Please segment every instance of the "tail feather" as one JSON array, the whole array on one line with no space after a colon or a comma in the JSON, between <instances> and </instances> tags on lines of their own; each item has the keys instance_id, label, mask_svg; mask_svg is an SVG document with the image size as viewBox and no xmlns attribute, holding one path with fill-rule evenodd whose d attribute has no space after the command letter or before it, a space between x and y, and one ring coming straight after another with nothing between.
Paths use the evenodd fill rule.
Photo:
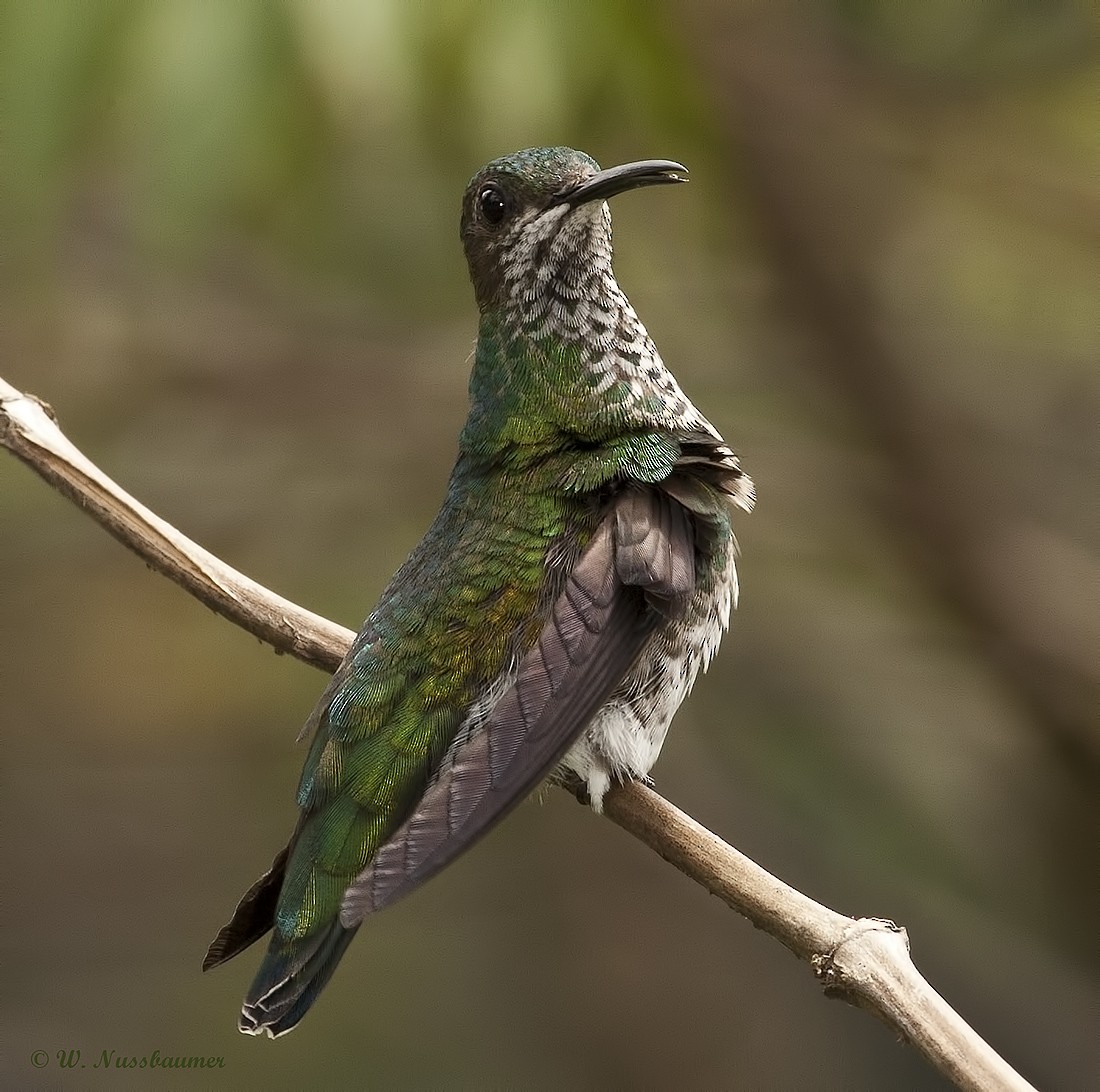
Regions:
<instances>
[{"instance_id":1,"label":"tail feather","mask_svg":"<svg viewBox=\"0 0 1100 1092\"><path fill-rule=\"evenodd\" d=\"M231 919L220 931L209 947L203 962L203 971L208 970L232 958L260 938L273 927L275 910L284 877L290 845L277 855L268 871L256 881L241 899Z\"/></svg>"},{"instance_id":2,"label":"tail feather","mask_svg":"<svg viewBox=\"0 0 1100 1092\"><path fill-rule=\"evenodd\" d=\"M240 1032L255 1035L266 1034L273 1038L288 1032L301 1020L326 984L358 928L344 929L337 920L312 935L291 941L284 941L277 934L272 940L268 951L243 1004L239 1025Z\"/></svg>"}]
</instances>

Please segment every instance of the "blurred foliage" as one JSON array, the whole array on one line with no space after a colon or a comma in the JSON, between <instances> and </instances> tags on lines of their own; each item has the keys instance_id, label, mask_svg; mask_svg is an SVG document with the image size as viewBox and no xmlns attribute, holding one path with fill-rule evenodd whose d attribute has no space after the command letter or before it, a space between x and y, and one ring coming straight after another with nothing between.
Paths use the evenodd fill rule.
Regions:
<instances>
[{"instance_id":1,"label":"blurred foliage","mask_svg":"<svg viewBox=\"0 0 1100 1092\"><path fill-rule=\"evenodd\" d=\"M89 176L103 167L129 230L146 250L166 260L208 256L225 234L278 247L290 258L392 291L395 305L433 272L429 256L453 229L451 172L530 141L534 131L550 142L601 131L607 118L616 116L625 131L698 147L707 135L703 90L684 53L667 40L663 9L651 2L592 4L583 18L554 19L537 0L508 5L479 3L409 4L393 0L293 0L207 5L188 0L120 0L75 6L12 2L4 12L12 62L4 77L15 123L8 134L18 238L48 265L43 239L64 228ZM383 278L362 267L367 254L389 271Z\"/></svg>"},{"instance_id":2,"label":"blurred foliage","mask_svg":"<svg viewBox=\"0 0 1100 1092\"><path fill-rule=\"evenodd\" d=\"M901 0L837 0L835 7L839 25L848 28L871 53L880 52L888 62L899 67L910 66L916 71L941 81L946 77L969 83L1001 84L1050 72L1061 74L1070 63L1089 62L1094 39L1094 7L1085 0L988 0L981 4L960 4L952 0L932 0L916 6Z\"/></svg>"},{"instance_id":3,"label":"blurred foliage","mask_svg":"<svg viewBox=\"0 0 1100 1092\"><path fill-rule=\"evenodd\" d=\"M1081 1088L1097 1070L1098 892L1100 477L1100 55L1095 5L1067 0L965 4L865 0L537 3L127 0L61 4L8 0L0 6L0 355L5 379L52 402L71 437L145 502L247 573L309 606L355 626L432 515L454 454L475 320L457 240L458 195L483 161L528 144L570 143L609 163L660 155L689 163L693 185L615 203L618 275L686 389L731 440L759 485L760 508L741 522L743 601L723 655L682 712L655 775L662 792L783 877L843 911L891 916L910 927L919 966L993 1044L1043 1087ZM562 798L526 808L422 896L371 923L308 1022L280 1044L246 1042L234 1030L236 1007L255 960L200 978L204 945L289 828L300 752L290 744L322 684L315 672L269 654L153 576L12 460L0 459L0 648L5 716L3 820L6 1087L56 1086L58 1073L29 1068L32 1049L224 1054L220 1087L942 1087L922 1062L858 1013L821 1003L805 971L654 859ZM65 1076L74 1088L117 1083L91 1070Z\"/></svg>"}]
</instances>

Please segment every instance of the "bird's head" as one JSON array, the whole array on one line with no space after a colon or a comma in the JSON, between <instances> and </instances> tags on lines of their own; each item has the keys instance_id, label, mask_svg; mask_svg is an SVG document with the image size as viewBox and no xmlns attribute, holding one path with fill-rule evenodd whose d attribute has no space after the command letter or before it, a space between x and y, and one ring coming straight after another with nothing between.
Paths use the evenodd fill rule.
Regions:
<instances>
[{"instance_id":1,"label":"bird's head","mask_svg":"<svg viewBox=\"0 0 1100 1092\"><path fill-rule=\"evenodd\" d=\"M532 319L549 304L552 292L559 303L579 299L611 273L611 229L607 198L640 186L686 181L686 168L676 162L663 160L640 161L602 171L589 155L565 147L526 149L488 163L472 178L464 195L461 222L461 235L479 308L484 311L511 306Z\"/></svg>"}]
</instances>

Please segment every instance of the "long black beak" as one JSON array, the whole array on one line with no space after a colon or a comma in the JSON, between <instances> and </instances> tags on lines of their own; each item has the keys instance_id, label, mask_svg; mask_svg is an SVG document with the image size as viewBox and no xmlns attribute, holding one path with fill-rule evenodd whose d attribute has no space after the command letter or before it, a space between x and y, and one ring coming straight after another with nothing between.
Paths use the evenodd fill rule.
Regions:
<instances>
[{"instance_id":1,"label":"long black beak","mask_svg":"<svg viewBox=\"0 0 1100 1092\"><path fill-rule=\"evenodd\" d=\"M559 192L551 201L551 205L566 204L573 206L597 200L602 200L631 189L643 186L683 182L687 181L687 168L677 162L664 160L647 160L627 164L600 171L586 180Z\"/></svg>"}]
</instances>

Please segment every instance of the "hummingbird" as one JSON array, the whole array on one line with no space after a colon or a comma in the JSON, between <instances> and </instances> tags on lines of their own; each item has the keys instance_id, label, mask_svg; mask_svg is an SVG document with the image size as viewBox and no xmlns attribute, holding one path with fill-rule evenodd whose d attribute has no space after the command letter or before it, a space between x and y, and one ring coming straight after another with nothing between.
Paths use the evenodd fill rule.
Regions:
<instances>
[{"instance_id":1,"label":"hummingbird","mask_svg":"<svg viewBox=\"0 0 1100 1092\"><path fill-rule=\"evenodd\" d=\"M468 848L549 779L572 788L598 812L613 784L649 777L674 713L717 651L738 593L731 511L753 507L753 486L730 447L682 391L613 275L609 198L628 190L686 181L686 167L669 160L644 160L602 171L589 155L565 147L531 148L492 161L475 174L465 191L459 228L480 317L469 389L470 406L444 501L426 534L388 584L298 737L312 739L297 792L298 821L288 844L244 897L208 949L203 970L223 963L272 930L267 952L243 1003L239 1029L278 1037L294 1028L317 998L364 919L410 893Z\"/></svg>"}]
</instances>

